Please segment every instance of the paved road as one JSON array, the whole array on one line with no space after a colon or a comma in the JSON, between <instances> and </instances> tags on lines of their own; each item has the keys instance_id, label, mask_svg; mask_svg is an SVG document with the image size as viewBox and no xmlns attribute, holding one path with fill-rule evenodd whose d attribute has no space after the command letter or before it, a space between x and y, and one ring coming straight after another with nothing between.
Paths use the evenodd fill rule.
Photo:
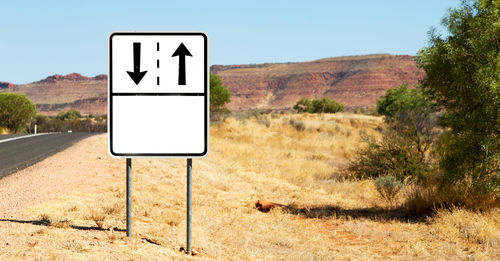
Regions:
<instances>
[{"instance_id":1,"label":"paved road","mask_svg":"<svg viewBox=\"0 0 500 261\"><path fill-rule=\"evenodd\" d=\"M23 138L0 143L0 179L6 176L36 163L64 149L69 147L78 141L94 134L95 133L78 133L56 133ZM0 137L0 141L4 138Z\"/></svg>"}]
</instances>

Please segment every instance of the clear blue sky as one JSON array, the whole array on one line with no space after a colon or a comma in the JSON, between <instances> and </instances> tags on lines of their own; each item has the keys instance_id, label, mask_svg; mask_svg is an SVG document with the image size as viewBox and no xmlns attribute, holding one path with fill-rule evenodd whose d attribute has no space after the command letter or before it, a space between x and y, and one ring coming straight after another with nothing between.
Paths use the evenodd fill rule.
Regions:
<instances>
[{"instance_id":1,"label":"clear blue sky","mask_svg":"<svg viewBox=\"0 0 500 261\"><path fill-rule=\"evenodd\" d=\"M118 30L174 30L205 31L210 37L210 64L238 64L272 62L307 61L326 57L377 53L408 54L413 55L428 42L427 32L432 26L437 27L449 7L457 7L459 0L406 0L300 1L269 0L262 1L76 1L5 1L0 4L1 15L0 30L0 80L20 84L39 80L49 75L77 72L90 77L107 72L107 38L110 32Z\"/></svg>"}]
</instances>

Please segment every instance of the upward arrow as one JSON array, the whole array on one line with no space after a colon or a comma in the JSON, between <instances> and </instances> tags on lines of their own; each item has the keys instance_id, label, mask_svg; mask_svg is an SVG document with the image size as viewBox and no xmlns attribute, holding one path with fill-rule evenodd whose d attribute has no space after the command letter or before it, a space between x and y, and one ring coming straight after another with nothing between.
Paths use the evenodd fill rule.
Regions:
<instances>
[{"instance_id":1,"label":"upward arrow","mask_svg":"<svg viewBox=\"0 0 500 261\"><path fill-rule=\"evenodd\" d=\"M185 60L185 56L192 56L188 49L187 49L183 43L181 43L177 49L173 54L172 57L179 56L179 68L178 81L178 85L186 85L186 75Z\"/></svg>"},{"instance_id":2,"label":"upward arrow","mask_svg":"<svg viewBox=\"0 0 500 261\"><path fill-rule=\"evenodd\" d=\"M141 43L139 42L134 42L133 45L133 52L134 68L134 72L128 71L127 72L136 85L138 85L147 72L147 71L140 72L140 61L141 47Z\"/></svg>"}]
</instances>

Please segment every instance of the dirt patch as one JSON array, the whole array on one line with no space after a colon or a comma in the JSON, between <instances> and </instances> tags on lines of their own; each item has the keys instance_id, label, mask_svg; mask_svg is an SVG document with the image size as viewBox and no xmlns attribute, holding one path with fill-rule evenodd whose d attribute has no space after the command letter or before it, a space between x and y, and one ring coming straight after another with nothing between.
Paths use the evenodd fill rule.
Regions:
<instances>
[{"instance_id":1,"label":"dirt patch","mask_svg":"<svg viewBox=\"0 0 500 261\"><path fill-rule=\"evenodd\" d=\"M103 182L102 175L96 175L100 169L105 169L105 164L95 152L95 141L107 134L101 134L86 139L79 142L73 146L45 160L4 178L0 179L0 219L15 218L18 211L40 203L60 197L62 195L75 190L90 191L96 187L95 185ZM91 161L83 160L84 158L95 156L95 160ZM0 223L1 228L4 223Z\"/></svg>"}]
</instances>

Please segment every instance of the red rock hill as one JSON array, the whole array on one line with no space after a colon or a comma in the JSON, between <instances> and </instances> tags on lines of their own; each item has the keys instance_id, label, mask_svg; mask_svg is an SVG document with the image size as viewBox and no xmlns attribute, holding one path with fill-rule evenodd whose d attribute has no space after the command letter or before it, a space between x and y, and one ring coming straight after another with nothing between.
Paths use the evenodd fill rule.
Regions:
<instances>
[{"instance_id":1,"label":"red rock hill","mask_svg":"<svg viewBox=\"0 0 500 261\"><path fill-rule=\"evenodd\" d=\"M363 107L374 107L376 101L388 89L407 82L411 87L424 77L424 72L417 67L411 55L397 55L381 54L379 55L354 56L329 58L309 62L273 64L237 65L221 66L217 65L211 66L211 72L220 76L224 84L227 85L232 95L229 108L233 110L244 110L252 108L273 108L277 109L290 108L302 97L315 98L327 97L332 98L344 104L348 110Z\"/></svg>"},{"instance_id":2,"label":"red rock hill","mask_svg":"<svg viewBox=\"0 0 500 261\"><path fill-rule=\"evenodd\" d=\"M232 110L244 110L254 108L262 108L285 109L290 108L302 97L316 98L330 97L344 104L348 110L363 107L367 108L375 106L376 101L387 89L396 87L401 84L406 83L412 86L424 77L424 72L418 68L410 55L398 55L380 54L378 55L354 56L329 58L308 62L269 64L229 65L225 66L217 65L211 66L211 73L217 74L228 87L232 94L232 102L227 106ZM76 109L85 114L107 114L107 75L98 75L94 77L88 77L75 73L66 75L53 75L39 81L24 85L16 85L8 83L0 83L0 92L13 92L25 94L36 103L39 113L51 115L70 109Z\"/></svg>"},{"instance_id":3,"label":"red rock hill","mask_svg":"<svg viewBox=\"0 0 500 261\"><path fill-rule=\"evenodd\" d=\"M17 85L7 82L0 82L0 89L11 88Z\"/></svg>"}]
</instances>

